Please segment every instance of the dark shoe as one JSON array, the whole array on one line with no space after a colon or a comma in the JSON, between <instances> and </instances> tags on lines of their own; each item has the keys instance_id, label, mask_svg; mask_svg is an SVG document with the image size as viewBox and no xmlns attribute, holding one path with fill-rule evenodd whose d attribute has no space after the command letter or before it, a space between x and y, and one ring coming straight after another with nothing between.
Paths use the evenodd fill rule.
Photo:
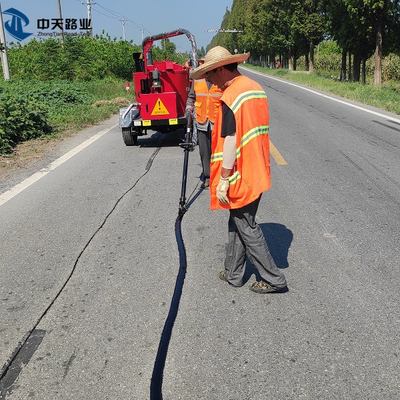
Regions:
<instances>
[{"instance_id":1,"label":"dark shoe","mask_svg":"<svg viewBox=\"0 0 400 400\"><path fill-rule=\"evenodd\" d=\"M200 186L200 188L204 189L208 187L209 187L209 179L205 179Z\"/></svg>"},{"instance_id":2,"label":"dark shoe","mask_svg":"<svg viewBox=\"0 0 400 400\"><path fill-rule=\"evenodd\" d=\"M257 281L259 282L255 282L248 288L252 291L260 294L271 293L281 293L286 292L288 291L287 286L279 288L268 285L266 282L262 281Z\"/></svg>"},{"instance_id":3,"label":"dark shoe","mask_svg":"<svg viewBox=\"0 0 400 400\"><path fill-rule=\"evenodd\" d=\"M226 272L225 270L221 270L219 273L219 278L224 281L229 283L226 277Z\"/></svg>"},{"instance_id":4,"label":"dark shoe","mask_svg":"<svg viewBox=\"0 0 400 400\"><path fill-rule=\"evenodd\" d=\"M243 285L234 285L227 280L226 274L226 270L221 270L219 273L219 278L224 281L226 282L230 285L234 287L240 287Z\"/></svg>"}]
</instances>

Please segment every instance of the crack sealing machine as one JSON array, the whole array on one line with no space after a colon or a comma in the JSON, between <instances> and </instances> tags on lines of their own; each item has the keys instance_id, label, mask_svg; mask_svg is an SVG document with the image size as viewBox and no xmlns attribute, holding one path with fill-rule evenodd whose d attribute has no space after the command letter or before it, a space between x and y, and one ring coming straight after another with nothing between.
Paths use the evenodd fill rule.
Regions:
<instances>
[{"instance_id":1,"label":"crack sealing machine","mask_svg":"<svg viewBox=\"0 0 400 400\"><path fill-rule=\"evenodd\" d=\"M137 145L138 136L146 135L148 129L164 133L184 128L186 124L185 110L188 94L190 89L189 68L168 60L153 62L151 48L156 41L180 35L186 35L191 44L193 67L197 66L197 49L194 36L188 31L184 29L178 29L173 31L146 37L142 43L143 53L133 53L136 70L133 74L133 78L136 95L135 102L126 107L120 109L119 122L124 142L128 146Z\"/></svg>"}]
</instances>

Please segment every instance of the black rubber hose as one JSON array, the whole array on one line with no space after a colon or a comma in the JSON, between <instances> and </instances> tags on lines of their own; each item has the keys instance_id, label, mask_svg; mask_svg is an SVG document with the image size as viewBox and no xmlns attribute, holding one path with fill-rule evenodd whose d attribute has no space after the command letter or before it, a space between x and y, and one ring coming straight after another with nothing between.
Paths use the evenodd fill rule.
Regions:
<instances>
[{"instance_id":1,"label":"black rubber hose","mask_svg":"<svg viewBox=\"0 0 400 400\"><path fill-rule=\"evenodd\" d=\"M181 226L183 215L179 215L175 223L175 232L179 253L179 269L177 277L173 296L171 302L169 313L165 323L161 337L152 375L150 390L150 400L162 400L162 389L163 373L167 355L169 344L171 338L173 326L177 315L185 277L187 268L186 251L182 237Z\"/></svg>"}]
</instances>

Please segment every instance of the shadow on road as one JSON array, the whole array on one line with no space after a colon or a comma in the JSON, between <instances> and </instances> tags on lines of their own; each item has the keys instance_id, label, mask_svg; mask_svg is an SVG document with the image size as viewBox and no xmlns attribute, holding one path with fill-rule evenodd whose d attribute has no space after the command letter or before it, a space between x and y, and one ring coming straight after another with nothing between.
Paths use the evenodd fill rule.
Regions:
<instances>
[{"instance_id":1,"label":"shadow on road","mask_svg":"<svg viewBox=\"0 0 400 400\"><path fill-rule=\"evenodd\" d=\"M181 130L174 131L167 133L154 132L151 136L147 135L137 137L139 138L137 143L139 147L161 147L159 146L166 147L177 147L183 142L184 134L184 129L179 129Z\"/></svg>"}]
</instances>

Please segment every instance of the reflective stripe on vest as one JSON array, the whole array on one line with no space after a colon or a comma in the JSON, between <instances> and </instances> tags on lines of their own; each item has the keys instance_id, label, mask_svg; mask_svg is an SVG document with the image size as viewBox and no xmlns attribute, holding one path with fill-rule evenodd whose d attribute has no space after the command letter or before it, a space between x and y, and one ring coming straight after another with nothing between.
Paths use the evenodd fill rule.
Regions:
<instances>
[{"instance_id":1,"label":"reflective stripe on vest","mask_svg":"<svg viewBox=\"0 0 400 400\"><path fill-rule=\"evenodd\" d=\"M236 149L236 158L239 158L241 155L241 148L245 145L252 139L258 136L259 135L268 134L269 132L269 127L267 124L266 126L262 126L256 127L252 129L247 133L245 134L241 140L240 146ZM223 152L219 152L211 155L211 162L222 161L223 157Z\"/></svg>"},{"instance_id":2,"label":"reflective stripe on vest","mask_svg":"<svg viewBox=\"0 0 400 400\"><path fill-rule=\"evenodd\" d=\"M231 107L230 107L234 114L235 114L240 107L243 103L245 101L255 98L264 98L266 99L267 97L264 91L247 91L238 96L238 97L234 102Z\"/></svg>"}]
</instances>

